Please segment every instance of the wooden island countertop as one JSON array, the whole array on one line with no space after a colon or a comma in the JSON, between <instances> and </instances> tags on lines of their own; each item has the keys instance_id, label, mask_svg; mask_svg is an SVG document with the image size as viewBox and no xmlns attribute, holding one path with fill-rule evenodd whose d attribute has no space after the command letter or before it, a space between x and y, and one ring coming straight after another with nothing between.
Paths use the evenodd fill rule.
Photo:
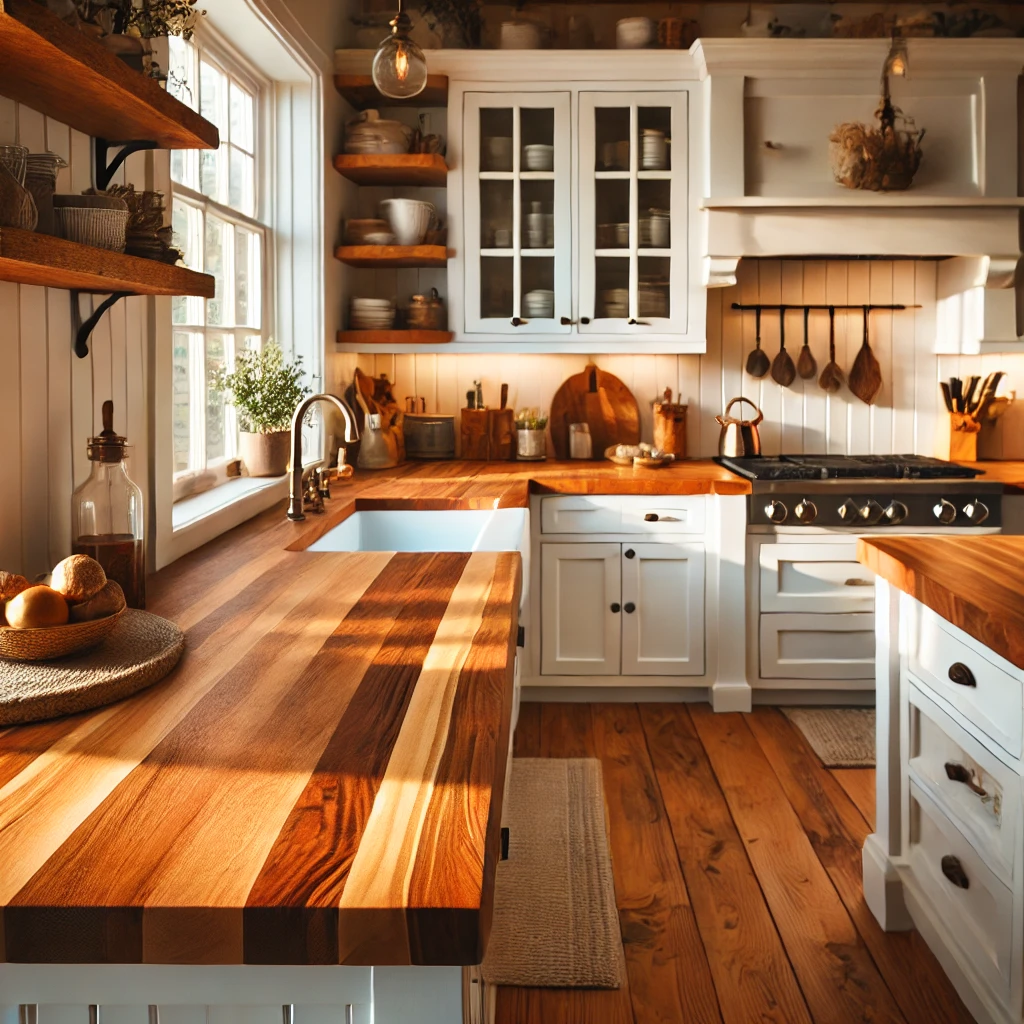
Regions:
<instances>
[{"instance_id":1,"label":"wooden island countertop","mask_svg":"<svg viewBox=\"0 0 1024 1024\"><path fill-rule=\"evenodd\" d=\"M530 493L749 493L749 484L707 461L636 473L603 463L444 463L409 464L335 485L326 513L291 524L280 504L149 577L149 609L178 623L186 635L186 654L167 680L116 705L68 718L0 729L0 959L28 963L331 964L478 964L488 935L510 725L521 568L518 554L309 553L303 549L358 508L483 508L527 506Z\"/></svg>"}]
</instances>

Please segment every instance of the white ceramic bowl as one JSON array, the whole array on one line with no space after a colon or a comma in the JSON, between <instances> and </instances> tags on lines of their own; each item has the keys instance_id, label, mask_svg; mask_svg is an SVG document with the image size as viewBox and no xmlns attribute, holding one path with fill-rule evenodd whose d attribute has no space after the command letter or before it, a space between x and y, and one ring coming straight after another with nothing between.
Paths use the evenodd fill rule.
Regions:
<instances>
[{"instance_id":1,"label":"white ceramic bowl","mask_svg":"<svg viewBox=\"0 0 1024 1024\"><path fill-rule=\"evenodd\" d=\"M373 232L369 233L364 236L364 243L370 245L392 245L395 241L395 235L391 232L386 231L382 232Z\"/></svg>"},{"instance_id":2,"label":"white ceramic bowl","mask_svg":"<svg viewBox=\"0 0 1024 1024\"><path fill-rule=\"evenodd\" d=\"M622 49L643 48L651 45L655 36L655 24L652 19L645 17L632 17L619 20L616 25L616 39L617 47Z\"/></svg>"},{"instance_id":3,"label":"white ceramic bowl","mask_svg":"<svg viewBox=\"0 0 1024 1024\"><path fill-rule=\"evenodd\" d=\"M381 201L379 205L381 215L388 220L398 245L406 246L422 244L425 237L436 214L433 204L424 201L405 198L392 198Z\"/></svg>"},{"instance_id":4,"label":"white ceramic bowl","mask_svg":"<svg viewBox=\"0 0 1024 1024\"><path fill-rule=\"evenodd\" d=\"M487 170L512 170L512 163L513 141L511 136L484 137L484 156Z\"/></svg>"},{"instance_id":5,"label":"white ceramic bowl","mask_svg":"<svg viewBox=\"0 0 1024 1024\"><path fill-rule=\"evenodd\" d=\"M554 146L543 144L531 144L524 147L524 160L526 169L534 171L553 171Z\"/></svg>"},{"instance_id":6,"label":"white ceramic bowl","mask_svg":"<svg viewBox=\"0 0 1024 1024\"><path fill-rule=\"evenodd\" d=\"M554 314L554 291L546 289L536 289L524 294L523 299L524 311L528 317L541 318L552 318Z\"/></svg>"}]
</instances>

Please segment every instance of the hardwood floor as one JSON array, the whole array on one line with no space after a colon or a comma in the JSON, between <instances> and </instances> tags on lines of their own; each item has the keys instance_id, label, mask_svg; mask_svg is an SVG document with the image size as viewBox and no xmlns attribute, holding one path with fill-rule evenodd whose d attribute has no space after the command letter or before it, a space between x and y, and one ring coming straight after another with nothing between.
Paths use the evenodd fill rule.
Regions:
<instances>
[{"instance_id":1,"label":"hardwood floor","mask_svg":"<svg viewBox=\"0 0 1024 1024\"><path fill-rule=\"evenodd\" d=\"M973 1020L918 933L883 933L865 903L861 886L861 846L873 823L874 769L826 769L788 719L774 709L761 708L748 715L715 715L706 704L523 704L515 740L516 757L595 757L602 761L610 843L628 983L619 991L500 988L497 1000L497 1024L892 1024L968 1024Z\"/></svg>"}]
</instances>

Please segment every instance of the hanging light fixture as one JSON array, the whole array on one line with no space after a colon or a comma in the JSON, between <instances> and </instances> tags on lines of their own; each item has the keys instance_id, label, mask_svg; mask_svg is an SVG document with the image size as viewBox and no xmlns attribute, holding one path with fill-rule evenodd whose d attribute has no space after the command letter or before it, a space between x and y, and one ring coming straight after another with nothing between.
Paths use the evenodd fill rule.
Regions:
<instances>
[{"instance_id":1,"label":"hanging light fixture","mask_svg":"<svg viewBox=\"0 0 1024 1024\"><path fill-rule=\"evenodd\" d=\"M883 69L883 77L893 76L898 77L907 77L909 66L909 56L907 40L901 35L894 33L889 51Z\"/></svg>"},{"instance_id":2,"label":"hanging light fixture","mask_svg":"<svg viewBox=\"0 0 1024 1024\"><path fill-rule=\"evenodd\" d=\"M389 98L403 99L415 96L424 90L427 80L427 67L423 52L409 37L412 21L402 9L402 0L398 0L398 11L390 23L392 34L380 43L372 64L372 80L378 91Z\"/></svg>"}]
</instances>

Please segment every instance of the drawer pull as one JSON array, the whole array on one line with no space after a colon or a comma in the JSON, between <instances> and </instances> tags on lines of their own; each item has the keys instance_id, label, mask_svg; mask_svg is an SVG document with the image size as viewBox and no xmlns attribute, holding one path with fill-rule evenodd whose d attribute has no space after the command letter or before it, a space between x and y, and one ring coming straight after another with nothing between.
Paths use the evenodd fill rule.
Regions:
<instances>
[{"instance_id":1,"label":"drawer pull","mask_svg":"<svg viewBox=\"0 0 1024 1024\"><path fill-rule=\"evenodd\" d=\"M956 662L949 667L948 674L948 678L954 683L961 686L976 688L977 685L975 677L970 669L962 663Z\"/></svg>"},{"instance_id":2,"label":"drawer pull","mask_svg":"<svg viewBox=\"0 0 1024 1024\"><path fill-rule=\"evenodd\" d=\"M985 789L977 784L974 780L973 773L967 769L964 765L954 762L946 762L944 766L947 777L952 781L966 785L971 791L981 797L986 797L987 793Z\"/></svg>"},{"instance_id":3,"label":"drawer pull","mask_svg":"<svg viewBox=\"0 0 1024 1024\"><path fill-rule=\"evenodd\" d=\"M656 513L648 513L644 515L644 522L659 522L659 515Z\"/></svg>"},{"instance_id":4,"label":"drawer pull","mask_svg":"<svg viewBox=\"0 0 1024 1024\"><path fill-rule=\"evenodd\" d=\"M940 863L943 875L953 884L959 888L966 890L969 888L969 880L958 858L953 855L947 855L942 858Z\"/></svg>"},{"instance_id":5,"label":"drawer pull","mask_svg":"<svg viewBox=\"0 0 1024 1024\"><path fill-rule=\"evenodd\" d=\"M846 580L844 585L848 587L874 587L874 580L871 580L859 578L850 578Z\"/></svg>"}]
</instances>

